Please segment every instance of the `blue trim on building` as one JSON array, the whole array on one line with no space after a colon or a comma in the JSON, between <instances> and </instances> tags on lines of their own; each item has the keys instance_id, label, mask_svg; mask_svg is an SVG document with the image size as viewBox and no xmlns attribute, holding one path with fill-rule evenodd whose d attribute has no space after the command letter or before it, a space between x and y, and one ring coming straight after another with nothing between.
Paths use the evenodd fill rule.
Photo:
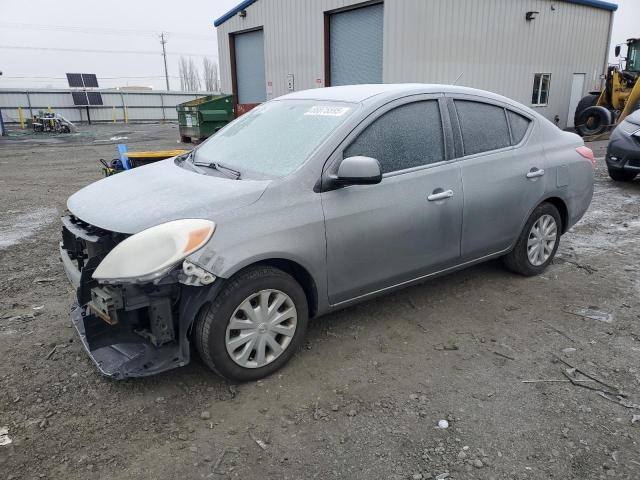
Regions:
<instances>
[{"instance_id":1,"label":"blue trim on building","mask_svg":"<svg viewBox=\"0 0 640 480\"><path fill-rule=\"evenodd\" d=\"M214 25L216 28L231 18L239 12L245 9L257 1L258 0L244 0L244 1L214 21Z\"/></svg>"},{"instance_id":2,"label":"blue trim on building","mask_svg":"<svg viewBox=\"0 0 640 480\"><path fill-rule=\"evenodd\" d=\"M607 2L599 0L562 0L569 3L570 3L588 6L601 9L612 11L612 12L618 10L618 5L614 3Z\"/></svg>"},{"instance_id":3,"label":"blue trim on building","mask_svg":"<svg viewBox=\"0 0 640 480\"><path fill-rule=\"evenodd\" d=\"M565 2L597 8L614 12L618 9L618 5L614 3L611 3L599 0L560 0ZM216 27L220 26L239 12L247 8L258 0L244 0L244 1L214 21L214 26Z\"/></svg>"}]
</instances>

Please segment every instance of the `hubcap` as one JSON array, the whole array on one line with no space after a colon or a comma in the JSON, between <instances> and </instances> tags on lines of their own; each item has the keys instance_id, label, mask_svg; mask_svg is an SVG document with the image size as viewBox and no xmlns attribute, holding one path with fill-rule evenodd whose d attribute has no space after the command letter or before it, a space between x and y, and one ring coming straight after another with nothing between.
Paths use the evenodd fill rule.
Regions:
<instances>
[{"instance_id":1,"label":"hubcap","mask_svg":"<svg viewBox=\"0 0 640 480\"><path fill-rule=\"evenodd\" d=\"M533 225L529 234L527 245L527 252L530 263L535 266L539 266L545 263L551 255L555 246L557 239L557 225L555 219L551 215L545 214L538 219Z\"/></svg>"},{"instance_id":2,"label":"hubcap","mask_svg":"<svg viewBox=\"0 0 640 480\"><path fill-rule=\"evenodd\" d=\"M248 297L236 308L229 321L226 331L225 341L227 352L235 363L245 368L257 368L262 367L272 362L284 352L290 344L295 332L297 324L297 313L294 303L288 295L278 290L268 289L254 293Z\"/></svg>"}]
</instances>

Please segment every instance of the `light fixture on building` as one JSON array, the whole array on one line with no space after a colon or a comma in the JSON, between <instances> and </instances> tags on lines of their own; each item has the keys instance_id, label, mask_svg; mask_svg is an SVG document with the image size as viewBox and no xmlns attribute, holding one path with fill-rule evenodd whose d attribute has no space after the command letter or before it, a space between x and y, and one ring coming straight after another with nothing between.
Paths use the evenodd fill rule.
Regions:
<instances>
[{"instance_id":1,"label":"light fixture on building","mask_svg":"<svg viewBox=\"0 0 640 480\"><path fill-rule=\"evenodd\" d=\"M242 9L244 10L240 10L238 14L240 18L245 18L247 14L246 10Z\"/></svg>"},{"instance_id":2,"label":"light fixture on building","mask_svg":"<svg viewBox=\"0 0 640 480\"><path fill-rule=\"evenodd\" d=\"M529 21L536 19L539 13L538 11L529 11L527 12L526 13L526 20Z\"/></svg>"}]
</instances>

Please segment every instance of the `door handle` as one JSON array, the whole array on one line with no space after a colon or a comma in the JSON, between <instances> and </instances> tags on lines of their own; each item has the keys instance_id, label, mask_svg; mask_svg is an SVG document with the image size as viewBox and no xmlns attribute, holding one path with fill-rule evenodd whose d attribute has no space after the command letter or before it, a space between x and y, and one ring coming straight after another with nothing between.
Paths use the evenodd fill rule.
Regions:
<instances>
[{"instance_id":1,"label":"door handle","mask_svg":"<svg viewBox=\"0 0 640 480\"><path fill-rule=\"evenodd\" d=\"M543 176L545 173L544 169L538 169L537 167L533 167L526 175L526 177L530 179Z\"/></svg>"},{"instance_id":2,"label":"door handle","mask_svg":"<svg viewBox=\"0 0 640 480\"><path fill-rule=\"evenodd\" d=\"M427 197L428 201L435 201L442 200L453 197L454 193L452 190L447 190L445 191L435 192L431 194Z\"/></svg>"}]
</instances>

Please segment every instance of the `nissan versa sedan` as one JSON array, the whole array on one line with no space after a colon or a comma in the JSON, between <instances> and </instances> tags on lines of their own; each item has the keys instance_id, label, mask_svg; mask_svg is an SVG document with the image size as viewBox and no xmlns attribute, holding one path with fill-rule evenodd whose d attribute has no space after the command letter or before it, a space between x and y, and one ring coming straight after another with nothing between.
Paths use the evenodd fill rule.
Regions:
<instances>
[{"instance_id":1,"label":"nissan versa sedan","mask_svg":"<svg viewBox=\"0 0 640 480\"><path fill-rule=\"evenodd\" d=\"M616 128L611 134L605 159L610 177L615 181L626 182L632 181L640 172L640 108L625 118Z\"/></svg>"},{"instance_id":2,"label":"nissan versa sedan","mask_svg":"<svg viewBox=\"0 0 640 480\"><path fill-rule=\"evenodd\" d=\"M234 121L190 153L103 179L77 192L68 199L69 215L64 217L60 253L65 270L76 289L77 302L70 315L88 353L103 374L117 378L149 375L187 364L195 348L207 367L233 381L250 381L270 374L283 366L303 342L308 320L387 292L500 256L508 269L526 276L541 274L553 259L562 235L581 218L589 206L593 191L594 156L577 135L561 131L533 110L499 95L468 88L438 85L404 84L346 86L298 92L265 103Z\"/></svg>"}]
</instances>

